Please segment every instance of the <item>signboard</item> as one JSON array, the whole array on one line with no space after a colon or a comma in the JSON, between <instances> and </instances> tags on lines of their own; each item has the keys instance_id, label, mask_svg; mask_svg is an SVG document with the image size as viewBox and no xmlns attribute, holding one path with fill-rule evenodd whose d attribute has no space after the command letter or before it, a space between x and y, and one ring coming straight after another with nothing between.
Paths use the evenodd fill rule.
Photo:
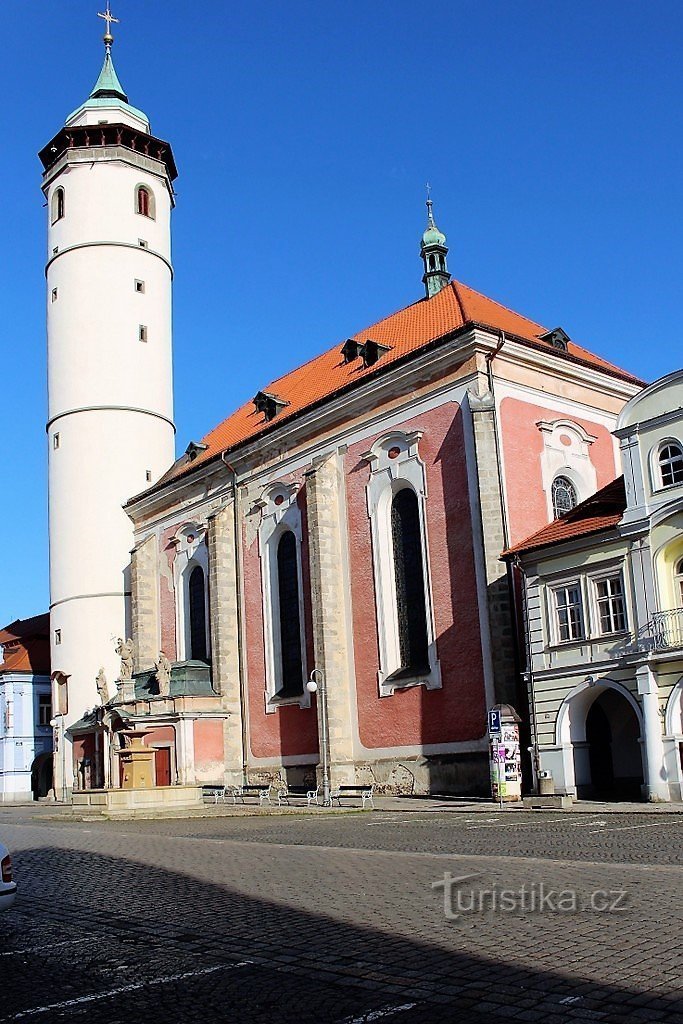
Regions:
<instances>
[{"instance_id":1,"label":"signboard","mask_svg":"<svg viewBox=\"0 0 683 1024\"><path fill-rule=\"evenodd\" d=\"M500 711L489 712L491 782L493 799L502 803L505 799L515 801L521 799L521 759L518 724L511 722L500 722ZM499 725L497 731L492 728L495 724Z\"/></svg>"},{"instance_id":2,"label":"signboard","mask_svg":"<svg viewBox=\"0 0 683 1024\"><path fill-rule=\"evenodd\" d=\"M492 734L501 732L501 713L499 709L493 709L488 712L488 731Z\"/></svg>"}]
</instances>

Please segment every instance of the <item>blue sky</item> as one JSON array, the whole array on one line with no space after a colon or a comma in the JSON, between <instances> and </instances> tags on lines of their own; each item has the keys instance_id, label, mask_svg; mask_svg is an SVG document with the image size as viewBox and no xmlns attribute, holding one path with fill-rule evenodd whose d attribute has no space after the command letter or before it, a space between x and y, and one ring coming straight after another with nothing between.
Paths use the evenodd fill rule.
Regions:
<instances>
[{"instance_id":1,"label":"blue sky","mask_svg":"<svg viewBox=\"0 0 683 1024\"><path fill-rule=\"evenodd\" d=\"M155 134L172 142L180 173L174 222L176 418L180 450L282 372L422 295L418 242L424 223L424 181L432 181L437 223L448 235L452 275L550 327L561 324L576 341L650 380L682 365L678 302L681 281L683 9L681 3L591 2L406 2L235 2L116 0L115 66L132 103L148 112ZM2 0L0 21L6 59L0 63L1 131L5 181L0 298L4 383L0 408L2 512L5 542L0 572L0 624L48 608L45 463L44 218L37 153L92 87L102 60L100 0L63 0L59 3Z\"/></svg>"}]
</instances>

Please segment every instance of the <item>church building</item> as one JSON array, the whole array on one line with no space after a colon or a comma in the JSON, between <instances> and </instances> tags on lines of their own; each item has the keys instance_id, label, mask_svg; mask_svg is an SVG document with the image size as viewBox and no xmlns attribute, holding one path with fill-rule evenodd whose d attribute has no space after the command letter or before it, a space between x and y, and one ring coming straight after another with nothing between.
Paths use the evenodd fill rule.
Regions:
<instances>
[{"instance_id":1,"label":"church building","mask_svg":"<svg viewBox=\"0 0 683 1024\"><path fill-rule=\"evenodd\" d=\"M511 591L516 581L500 554L613 480L621 472L614 432L620 410L642 387L642 382L573 341L565 330L541 325L450 277L446 236L437 226L430 199L419 252L422 281L404 308L362 329L363 310L350 310L333 347L276 380L253 379L253 398L173 459L170 226L176 170L170 145L154 136L146 115L131 106L113 67L108 24L103 69L89 98L41 152L48 209L48 315L52 661L56 703L70 747L67 788L119 786L122 737L136 729L153 750L156 786L272 780L307 785L321 770L321 740L327 749L333 784L373 782L379 792L488 792L487 708L504 701L527 713L517 683Z\"/></svg>"}]
</instances>

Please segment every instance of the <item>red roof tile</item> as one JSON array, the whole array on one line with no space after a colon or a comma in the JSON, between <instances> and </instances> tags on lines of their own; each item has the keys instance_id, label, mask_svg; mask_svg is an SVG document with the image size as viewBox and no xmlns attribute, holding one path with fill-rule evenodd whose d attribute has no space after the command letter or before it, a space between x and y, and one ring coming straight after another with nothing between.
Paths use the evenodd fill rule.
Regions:
<instances>
[{"instance_id":1,"label":"red roof tile","mask_svg":"<svg viewBox=\"0 0 683 1024\"><path fill-rule=\"evenodd\" d=\"M342 340L326 352L261 388L287 403L272 423L277 426L306 408L373 374L405 356L455 332L467 325L480 325L502 331L542 350L554 352L561 359L569 358L603 369L627 381L642 384L637 378L571 342L566 354L538 339L548 329L458 282L452 282L430 299L424 298L355 334L352 338L361 343L368 339L390 347L378 364L365 368L359 358L345 364L341 355ZM192 460L181 458L159 483L165 482L227 450L256 436L271 426L249 401L201 439L207 447Z\"/></svg>"},{"instance_id":2,"label":"red roof tile","mask_svg":"<svg viewBox=\"0 0 683 1024\"><path fill-rule=\"evenodd\" d=\"M50 652L49 613L23 620L16 620L0 631L0 644L3 649L3 660L0 664L0 672L28 672L50 675Z\"/></svg>"},{"instance_id":3,"label":"red roof tile","mask_svg":"<svg viewBox=\"0 0 683 1024\"><path fill-rule=\"evenodd\" d=\"M534 550L612 528L616 526L622 518L626 505L624 478L620 476L570 511L503 553L502 557Z\"/></svg>"}]
</instances>

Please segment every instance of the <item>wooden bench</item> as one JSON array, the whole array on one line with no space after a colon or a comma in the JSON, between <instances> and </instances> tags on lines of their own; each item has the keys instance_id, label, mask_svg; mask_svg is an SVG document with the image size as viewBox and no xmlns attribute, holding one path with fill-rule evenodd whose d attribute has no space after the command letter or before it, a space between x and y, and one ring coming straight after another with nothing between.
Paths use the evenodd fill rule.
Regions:
<instances>
[{"instance_id":1,"label":"wooden bench","mask_svg":"<svg viewBox=\"0 0 683 1024\"><path fill-rule=\"evenodd\" d=\"M341 785L331 792L331 804L336 799L340 808L342 798L356 798L360 797L362 801L362 808L364 809L367 802L374 809L373 795L374 789L374 783L372 784L348 785Z\"/></svg>"},{"instance_id":2,"label":"wooden bench","mask_svg":"<svg viewBox=\"0 0 683 1024\"><path fill-rule=\"evenodd\" d=\"M314 804L319 806L319 798L321 790L320 786L314 789L304 786L290 786L286 787L273 789L277 798L278 807L284 803L290 806L290 799L293 797L305 797L307 802L307 808Z\"/></svg>"}]
</instances>

